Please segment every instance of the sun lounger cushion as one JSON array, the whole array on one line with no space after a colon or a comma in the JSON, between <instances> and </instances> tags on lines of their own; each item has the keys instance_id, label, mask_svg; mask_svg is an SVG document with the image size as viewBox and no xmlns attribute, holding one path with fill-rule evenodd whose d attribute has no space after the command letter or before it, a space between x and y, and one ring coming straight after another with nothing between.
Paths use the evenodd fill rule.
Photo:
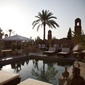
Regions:
<instances>
[{"instance_id":1,"label":"sun lounger cushion","mask_svg":"<svg viewBox=\"0 0 85 85\"><path fill-rule=\"evenodd\" d=\"M44 51L44 53L54 53L54 51Z\"/></svg>"},{"instance_id":2,"label":"sun lounger cushion","mask_svg":"<svg viewBox=\"0 0 85 85\"><path fill-rule=\"evenodd\" d=\"M73 54L79 54L79 52L73 52Z\"/></svg>"},{"instance_id":3,"label":"sun lounger cushion","mask_svg":"<svg viewBox=\"0 0 85 85\"><path fill-rule=\"evenodd\" d=\"M29 78L30 79L28 79L24 81L17 85L53 85L51 84L37 80Z\"/></svg>"},{"instance_id":4,"label":"sun lounger cushion","mask_svg":"<svg viewBox=\"0 0 85 85\"><path fill-rule=\"evenodd\" d=\"M60 52L57 54L68 54L68 52Z\"/></svg>"},{"instance_id":5,"label":"sun lounger cushion","mask_svg":"<svg viewBox=\"0 0 85 85\"><path fill-rule=\"evenodd\" d=\"M12 73L7 71L1 70L0 73L0 85L2 85L15 79L19 77L19 75L17 74Z\"/></svg>"}]
</instances>

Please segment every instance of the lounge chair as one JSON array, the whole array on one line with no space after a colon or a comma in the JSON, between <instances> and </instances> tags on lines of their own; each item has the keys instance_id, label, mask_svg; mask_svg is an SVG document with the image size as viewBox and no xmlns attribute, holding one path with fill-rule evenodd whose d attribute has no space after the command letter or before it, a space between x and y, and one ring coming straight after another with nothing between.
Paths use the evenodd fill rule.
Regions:
<instances>
[{"instance_id":1,"label":"lounge chair","mask_svg":"<svg viewBox=\"0 0 85 85\"><path fill-rule=\"evenodd\" d=\"M20 79L20 75L12 73L7 71L1 70L0 73L0 85L18 85L16 84L20 83L21 77Z\"/></svg>"},{"instance_id":2,"label":"lounge chair","mask_svg":"<svg viewBox=\"0 0 85 85\"><path fill-rule=\"evenodd\" d=\"M74 57L80 54L83 50L82 46L79 44L77 44L77 46L76 44L72 50L72 54L74 55Z\"/></svg>"},{"instance_id":3,"label":"lounge chair","mask_svg":"<svg viewBox=\"0 0 85 85\"><path fill-rule=\"evenodd\" d=\"M48 51L44 51L43 54L45 54L50 55L55 53L56 52L56 48L54 47L50 47Z\"/></svg>"},{"instance_id":4,"label":"lounge chair","mask_svg":"<svg viewBox=\"0 0 85 85\"><path fill-rule=\"evenodd\" d=\"M58 55L67 56L68 56L69 52L70 52L70 48L62 48L60 53L59 51L58 54Z\"/></svg>"}]
</instances>

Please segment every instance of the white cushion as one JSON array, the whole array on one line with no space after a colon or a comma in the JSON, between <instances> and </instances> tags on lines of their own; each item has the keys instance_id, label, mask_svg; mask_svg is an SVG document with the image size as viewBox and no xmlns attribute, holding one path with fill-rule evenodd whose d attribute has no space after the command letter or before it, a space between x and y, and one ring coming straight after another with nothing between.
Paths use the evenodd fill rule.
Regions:
<instances>
[{"instance_id":1,"label":"white cushion","mask_svg":"<svg viewBox=\"0 0 85 85\"><path fill-rule=\"evenodd\" d=\"M44 53L54 53L54 51L44 51Z\"/></svg>"},{"instance_id":2,"label":"white cushion","mask_svg":"<svg viewBox=\"0 0 85 85\"><path fill-rule=\"evenodd\" d=\"M68 54L68 52L60 52L57 54Z\"/></svg>"}]
</instances>

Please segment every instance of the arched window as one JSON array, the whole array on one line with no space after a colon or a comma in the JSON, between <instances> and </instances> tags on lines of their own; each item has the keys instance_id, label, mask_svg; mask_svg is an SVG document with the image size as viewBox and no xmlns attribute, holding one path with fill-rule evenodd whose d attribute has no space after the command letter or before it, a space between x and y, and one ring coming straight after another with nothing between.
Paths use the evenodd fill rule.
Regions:
<instances>
[{"instance_id":1,"label":"arched window","mask_svg":"<svg viewBox=\"0 0 85 85\"><path fill-rule=\"evenodd\" d=\"M79 22L77 22L77 26L79 26Z\"/></svg>"}]
</instances>

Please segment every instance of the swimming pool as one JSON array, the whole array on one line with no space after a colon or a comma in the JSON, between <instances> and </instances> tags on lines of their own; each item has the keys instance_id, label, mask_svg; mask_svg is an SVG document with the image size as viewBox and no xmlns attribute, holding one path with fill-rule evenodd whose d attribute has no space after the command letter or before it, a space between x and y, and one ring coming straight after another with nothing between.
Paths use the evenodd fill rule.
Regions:
<instances>
[{"instance_id":1,"label":"swimming pool","mask_svg":"<svg viewBox=\"0 0 85 85\"><path fill-rule=\"evenodd\" d=\"M54 85L57 85L59 76L61 75L64 70L64 66L67 65L67 69L69 69L73 62L61 61L56 62L43 60L39 60L35 59L37 60L33 59L28 59L30 60L27 60L23 61L25 60L17 62L16 62L2 66L2 68L0 69L15 73L19 74L21 77L21 81L23 81L29 78L30 78L46 82L50 83Z\"/></svg>"}]
</instances>

